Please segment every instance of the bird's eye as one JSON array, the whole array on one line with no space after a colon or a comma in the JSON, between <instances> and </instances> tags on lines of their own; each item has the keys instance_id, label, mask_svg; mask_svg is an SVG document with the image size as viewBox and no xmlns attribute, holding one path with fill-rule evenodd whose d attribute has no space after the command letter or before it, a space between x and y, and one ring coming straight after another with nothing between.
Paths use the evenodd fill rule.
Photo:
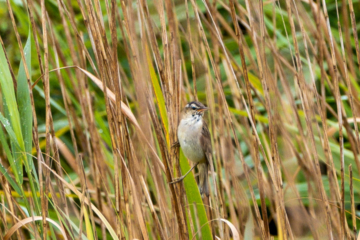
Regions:
<instances>
[{"instance_id":1,"label":"bird's eye","mask_svg":"<svg viewBox=\"0 0 360 240\"><path fill-rule=\"evenodd\" d=\"M191 110L196 110L196 107L194 106L190 107L193 109Z\"/></svg>"}]
</instances>

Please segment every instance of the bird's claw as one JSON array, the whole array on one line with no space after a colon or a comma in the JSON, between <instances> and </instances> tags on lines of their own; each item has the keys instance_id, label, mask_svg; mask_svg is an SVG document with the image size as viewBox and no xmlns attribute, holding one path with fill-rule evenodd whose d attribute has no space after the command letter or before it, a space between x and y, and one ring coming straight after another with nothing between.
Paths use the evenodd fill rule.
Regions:
<instances>
[{"instance_id":1,"label":"bird's claw","mask_svg":"<svg viewBox=\"0 0 360 240\"><path fill-rule=\"evenodd\" d=\"M171 148L180 147L180 143L177 141L174 143L173 144L171 147Z\"/></svg>"},{"instance_id":2,"label":"bird's claw","mask_svg":"<svg viewBox=\"0 0 360 240\"><path fill-rule=\"evenodd\" d=\"M168 183L170 184L174 184L180 182L184 179L184 177L180 177L180 178L173 179L173 181L171 182Z\"/></svg>"}]
</instances>

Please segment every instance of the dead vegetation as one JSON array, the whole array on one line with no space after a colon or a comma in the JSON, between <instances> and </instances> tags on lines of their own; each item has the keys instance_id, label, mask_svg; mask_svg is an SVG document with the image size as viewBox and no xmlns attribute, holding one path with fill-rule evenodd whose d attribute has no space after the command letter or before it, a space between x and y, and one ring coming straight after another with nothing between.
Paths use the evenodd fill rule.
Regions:
<instances>
[{"instance_id":1,"label":"dead vegetation","mask_svg":"<svg viewBox=\"0 0 360 240\"><path fill-rule=\"evenodd\" d=\"M359 155L360 143L358 127L360 103L359 98L360 53L357 32L359 1L292 1L210 0L161 1L99 0L15 1L0 1L0 76L1 96L0 132L1 150L0 154L1 238L7 239L211 239L214 235L221 239L356 239L360 160ZM190 174L182 184L168 185L172 180L189 169L190 165L179 149L172 147L177 140L176 133L181 109L190 100L199 100L211 109L206 117L212 137L214 172L210 175L211 197L203 202L198 191L195 174Z\"/></svg>"}]
</instances>

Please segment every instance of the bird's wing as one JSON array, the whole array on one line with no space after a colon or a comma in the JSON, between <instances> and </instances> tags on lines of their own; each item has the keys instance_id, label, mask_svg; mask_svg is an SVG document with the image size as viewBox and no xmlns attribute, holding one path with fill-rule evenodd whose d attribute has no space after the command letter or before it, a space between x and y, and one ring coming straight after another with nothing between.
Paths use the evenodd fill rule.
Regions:
<instances>
[{"instance_id":1,"label":"bird's wing","mask_svg":"<svg viewBox=\"0 0 360 240\"><path fill-rule=\"evenodd\" d=\"M210 166L210 169L213 174L212 154L211 136L207 125L204 121L200 138L200 143L205 155L206 161L206 162L199 165L199 184L200 190L202 197L207 196L208 198L209 194L208 171Z\"/></svg>"},{"instance_id":2,"label":"bird's wing","mask_svg":"<svg viewBox=\"0 0 360 240\"><path fill-rule=\"evenodd\" d=\"M207 159L206 160L209 165L212 160L212 151L211 138L209 130L207 125L205 121L204 121L202 129L202 131L200 139L200 143Z\"/></svg>"}]
</instances>

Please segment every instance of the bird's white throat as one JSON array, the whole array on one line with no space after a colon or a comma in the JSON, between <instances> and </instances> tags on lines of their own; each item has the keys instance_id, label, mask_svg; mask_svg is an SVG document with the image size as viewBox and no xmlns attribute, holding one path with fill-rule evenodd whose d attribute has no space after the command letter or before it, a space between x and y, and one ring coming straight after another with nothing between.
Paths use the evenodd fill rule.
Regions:
<instances>
[{"instance_id":1,"label":"bird's white throat","mask_svg":"<svg viewBox=\"0 0 360 240\"><path fill-rule=\"evenodd\" d=\"M190 128L195 128L202 127L203 122L202 115L197 114L193 114L188 117L181 120L180 125L183 124Z\"/></svg>"}]
</instances>

